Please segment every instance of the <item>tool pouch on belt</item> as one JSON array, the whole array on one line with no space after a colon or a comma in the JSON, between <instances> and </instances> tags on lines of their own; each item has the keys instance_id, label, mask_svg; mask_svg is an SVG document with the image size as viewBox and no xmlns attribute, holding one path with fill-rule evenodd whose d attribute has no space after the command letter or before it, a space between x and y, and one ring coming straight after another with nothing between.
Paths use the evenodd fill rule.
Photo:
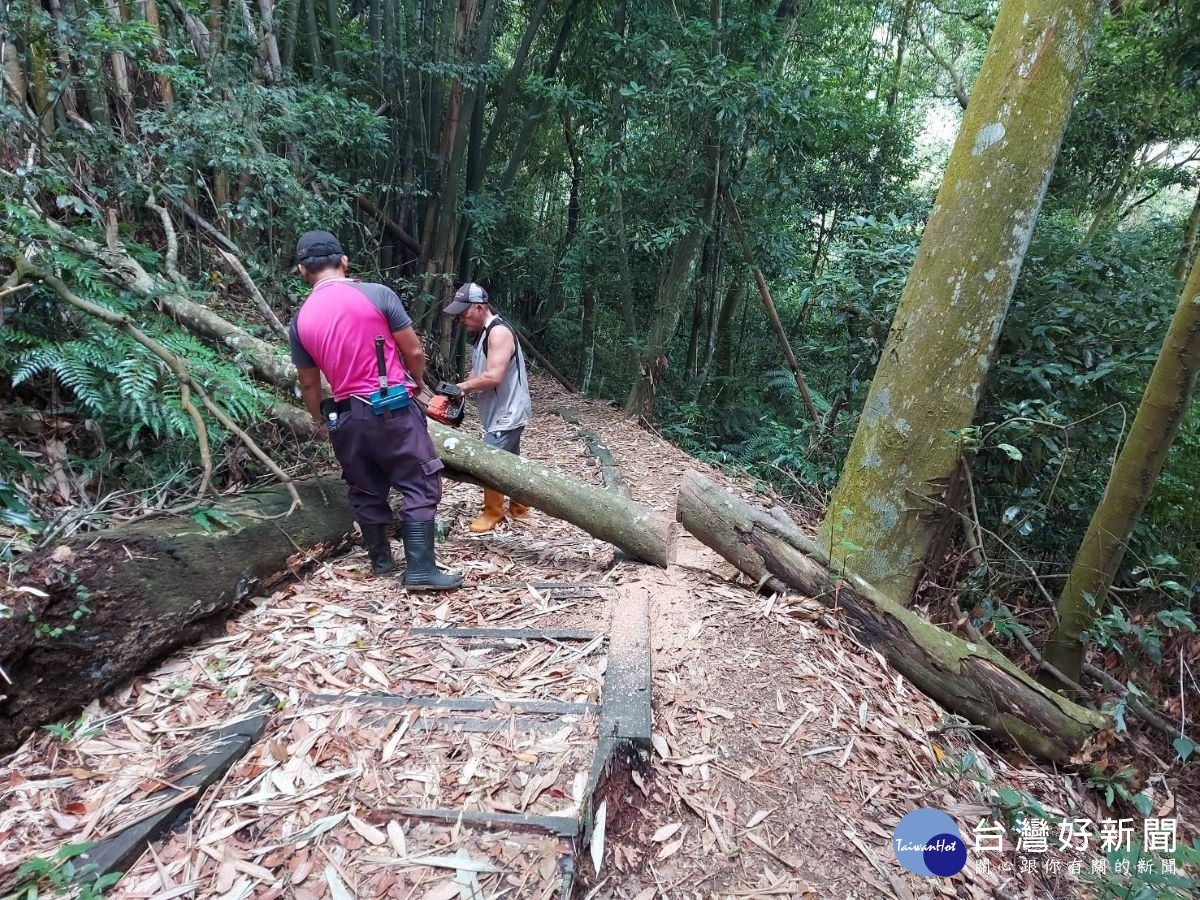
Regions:
<instances>
[{"instance_id":1,"label":"tool pouch on belt","mask_svg":"<svg viewBox=\"0 0 1200 900\"><path fill-rule=\"evenodd\" d=\"M384 411L403 409L409 405L410 399L407 389L402 386L395 386L389 387L388 382L384 349L384 336L376 336L375 341L375 348L379 381L379 389L372 394L369 399L373 410L376 415L382 415Z\"/></svg>"}]
</instances>

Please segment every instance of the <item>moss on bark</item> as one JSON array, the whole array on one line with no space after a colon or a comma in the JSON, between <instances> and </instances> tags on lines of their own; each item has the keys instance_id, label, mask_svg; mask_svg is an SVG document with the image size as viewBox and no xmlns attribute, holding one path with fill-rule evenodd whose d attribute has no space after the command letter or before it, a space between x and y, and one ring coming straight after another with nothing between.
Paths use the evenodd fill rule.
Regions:
<instances>
[{"instance_id":1,"label":"moss on bark","mask_svg":"<svg viewBox=\"0 0 1200 900\"><path fill-rule=\"evenodd\" d=\"M1045 660L1074 681L1079 681L1085 649L1085 633L1091 628L1121 564L1128 541L1152 493L1171 446L1193 398L1200 369L1200 257L1192 268L1127 438L1119 454L1103 496L1092 517L1057 606L1059 623L1046 645Z\"/></svg>"},{"instance_id":2,"label":"moss on bark","mask_svg":"<svg viewBox=\"0 0 1200 900\"><path fill-rule=\"evenodd\" d=\"M912 591L933 534L940 489L953 474L959 451L949 431L970 426L1059 147L1084 64L1094 39L1101 3L1096 0L1004 0L967 112L898 309L821 534L833 546L845 541L863 548L852 555L853 568L892 598L904 603Z\"/></svg>"},{"instance_id":3,"label":"moss on bark","mask_svg":"<svg viewBox=\"0 0 1200 900\"><path fill-rule=\"evenodd\" d=\"M1074 704L1042 686L986 643L969 643L941 629L892 601L858 576L831 572L824 550L792 524L779 521L730 495L694 472L686 476L678 500L680 518L687 530L758 582L773 578L841 611L857 638L883 655L905 678L948 710L988 729L996 740L1011 743L1038 757L1065 762L1076 755L1096 730L1112 726L1109 718Z\"/></svg>"},{"instance_id":4,"label":"moss on bark","mask_svg":"<svg viewBox=\"0 0 1200 900\"><path fill-rule=\"evenodd\" d=\"M240 600L263 588L275 575L286 573L292 556L340 542L354 520L343 483L329 479L295 483L304 505L284 520L252 518L285 514L292 501L283 487L244 493L220 505L239 525L206 532L193 520L159 519L76 537L60 546L22 560L26 572L2 593L2 602L14 610L11 618L0 620L0 664L13 683L0 685L0 752L14 748L34 727L77 709L141 671L223 619Z\"/></svg>"}]
</instances>

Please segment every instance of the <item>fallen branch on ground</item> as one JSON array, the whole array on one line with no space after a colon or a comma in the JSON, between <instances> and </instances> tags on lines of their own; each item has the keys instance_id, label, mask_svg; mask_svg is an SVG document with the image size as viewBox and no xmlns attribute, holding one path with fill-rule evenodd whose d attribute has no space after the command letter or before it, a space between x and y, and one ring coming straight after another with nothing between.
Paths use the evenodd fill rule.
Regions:
<instances>
[{"instance_id":1,"label":"fallen branch on ground","mask_svg":"<svg viewBox=\"0 0 1200 900\"><path fill-rule=\"evenodd\" d=\"M627 497L631 496L629 487L616 464L612 453L595 431L585 426L568 410L558 409L557 414L575 428L580 437L584 440L589 452L597 461L600 467L602 483L606 489Z\"/></svg>"},{"instance_id":2,"label":"fallen branch on ground","mask_svg":"<svg viewBox=\"0 0 1200 900\"><path fill-rule=\"evenodd\" d=\"M17 256L15 263L17 271L24 277L32 276L46 283L66 302L127 334L161 360L174 375L185 392L181 394L181 399L196 428L203 459L207 454L207 433L202 420L191 401L187 389L194 391L202 403L219 423L238 438L284 485L292 497L293 507L285 514L290 514L301 502L290 477L263 451L259 445L218 406L198 382L193 378L182 360L136 327L127 316L92 303L73 293L61 279L38 269L22 256ZM202 487L207 487L211 473L211 457L205 459L205 477Z\"/></svg>"}]
</instances>

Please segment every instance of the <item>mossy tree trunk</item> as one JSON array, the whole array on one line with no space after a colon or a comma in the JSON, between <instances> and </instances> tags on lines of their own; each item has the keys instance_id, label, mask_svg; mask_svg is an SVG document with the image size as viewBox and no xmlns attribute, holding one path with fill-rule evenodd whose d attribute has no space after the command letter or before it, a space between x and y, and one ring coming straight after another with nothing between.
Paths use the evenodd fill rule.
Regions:
<instances>
[{"instance_id":1,"label":"mossy tree trunk","mask_svg":"<svg viewBox=\"0 0 1200 900\"><path fill-rule=\"evenodd\" d=\"M1198 236L1200 236L1200 190L1198 190L1194 204L1185 227L1184 238L1176 258L1172 271L1173 276L1178 279L1183 277L1195 252Z\"/></svg>"},{"instance_id":2,"label":"mossy tree trunk","mask_svg":"<svg viewBox=\"0 0 1200 900\"><path fill-rule=\"evenodd\" d=\"M1106 490L1092 517L1057 606L1059 623L1046 645L1045 660L1073 680L1078 681L1084 657L1086 632L1093 624L1122 561L1129 538L1150 497L1171 446L1194 395L1200 363L1200 259L1196 259L1127 438L1113 467Z\"/></svg>"},{"instance_id":3,"label":"mossy tree trunk","mask_svg":"<svg viewBox=\"0 0 1200 900\"><path fill-rule=\"evenodd\" d=\"M940 491L956 468L958 450L948 432L971 424L1060 144L1072 103L1097 28L1101 0L1004 0L938 195L871 386L863 412L822 529L823 539L860 546L849 561L852 568L894 600L905 602L912 592L936 525Z\"/></svg>"}]
</instances>

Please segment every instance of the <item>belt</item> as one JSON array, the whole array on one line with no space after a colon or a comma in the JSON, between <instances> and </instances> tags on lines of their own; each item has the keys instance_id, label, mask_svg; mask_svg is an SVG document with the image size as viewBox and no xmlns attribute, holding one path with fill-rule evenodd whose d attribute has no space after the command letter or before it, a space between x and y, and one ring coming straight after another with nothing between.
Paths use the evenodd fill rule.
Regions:
<instances>
[{"instance_id":1,"label":"belt","mask_svg":"<svg viewBox=\"0 0 1200 900\"><path fill-rule=\"evenodd\" d=\"M339 414L343 414L351 411L354 407L354 400L363 407L371 408L371 401L357 396L353 395L341 401L336 401L334 405L335 411Z\"/></svg>"},{"instance_id":2,"label":"belt","mask_svg":"<svg viewBox=\"0 0 1200 900\"><path fill-rule=\"evenodd\" d=\"M347 413L355 408L355 401L357 401L357 405L368 409L372 409L371 401L353 394L351 397L335 402L333 408L339 415ZM404 410L384 410L389 414L396 414Z\"/></svg>"}]
</instances>

